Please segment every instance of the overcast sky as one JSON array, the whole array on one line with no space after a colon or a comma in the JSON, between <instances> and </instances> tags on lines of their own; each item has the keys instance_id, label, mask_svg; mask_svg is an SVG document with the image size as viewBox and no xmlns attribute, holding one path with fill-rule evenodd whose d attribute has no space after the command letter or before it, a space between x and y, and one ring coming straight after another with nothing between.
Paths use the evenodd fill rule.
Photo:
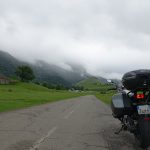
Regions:
<instances>
[{"instance_id":1,"label":"overcast sky","mask_svg":"<svg viewBox=\"0 0 150 150\"><path fill-rule=\"evenodd\" d=\"M88 72L95 75L100 75L109 78L115 78L113 77L121 78L124 73L131 70L143 68L150 69L150 0L0 0L0 49L9 52L18 58L30 61L38 60L39 59L44 60L50 63L54 63L64 67L69 68L67 64L73 63L84 66Z\"/></svg>"}]
</instances>

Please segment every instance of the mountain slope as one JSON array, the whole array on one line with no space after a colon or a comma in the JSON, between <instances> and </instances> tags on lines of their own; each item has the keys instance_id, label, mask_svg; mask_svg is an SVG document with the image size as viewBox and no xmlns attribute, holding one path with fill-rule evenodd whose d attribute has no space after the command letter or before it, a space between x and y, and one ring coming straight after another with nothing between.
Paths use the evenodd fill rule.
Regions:
<instances>
[{"instance_id":1,"label":"mountain slope","mask_svg":"<svg viewBox=\"0 0 150 150\"><path fill-rule=\"evenodd\" d=\"M78 73L73 70L74 71L69 71L55 65L52 65L42 61L38 61L37 60L36 65L32 65L32 67L36 75L36 78L40 81L46 80L48 82L58 84L63 83L63 85L71 85L85 78L81 75L82 73L83 72Z\"/></svg>"},{"instance_id":2,"label":"mountain slope","mask_svg":"<svg viewBox=\"0 0 150 150\"><path fill-rule=\"evenodd\" d=\"M36 81L42 82L46 82L49 84L61 84L65 86L70 86L75 83L83 79L84 79L83 72L81 71L78 72L73 70L71 71L69 71L55 65L52 65L47 63L43 61L38 61L34 64L26 63L28 62L23 62L18 60L14 57L10 55L10 54L6 52L0 51L0 74L6 75L6 76L10 77L15 76L15 71L17 67L18 66L25 64L23 65L28 65L33 69L36 79Z\"/></svg>"},{"instance_id":3,"label":"mountain slope","mask_svg":"<svg viewBox=\"0 0 150 150\"><path fill-rule=\"evenodd\" d=\"M109 84L103 84L100 80L99 78L95 77L89 77L77 83L76 86L80 87L84 87L84 89L92 90L93 91L105 91L113 88L115 87Z\"/></svg>"},{"instance_id":4,"label":"mountain slope","mask_svg":"<svg viewBox=\"0 0 150 150\"><path fill-rule=\"evenodd\" d=\"M9 77L15 76L15 71L18 66L22 65L26 65L30 66L33 69L36 79L34 80L42 83L45 82L49 84L59 84L70 87L75 84L78 86L84 86L85 88L92 89L98 89L103 86L105 86L102 84L106 84L108 83L106 79L101 77L91 77L91 75L87 73L85 69L83 67L73 64L67 64L73 69L71 70L67 70L60 67L56 65L49 64L43 61L37 61L33 64L26 62L20 61L8 53L3 51L0 51L0 73Z\"/></svg>"},{"instance_id":5,"label":"mountain slope","mask_svg":"<svg viewBox=\"0 0 150 150\"><path fill-rule=\"evenodd\" d=\"M14 76L14 71L17 67L19 63L20 65L20 62L15 58L8 53L1 51L0 52L0 73L5 75L8 76Z\"/></svg>"}]
</instances>

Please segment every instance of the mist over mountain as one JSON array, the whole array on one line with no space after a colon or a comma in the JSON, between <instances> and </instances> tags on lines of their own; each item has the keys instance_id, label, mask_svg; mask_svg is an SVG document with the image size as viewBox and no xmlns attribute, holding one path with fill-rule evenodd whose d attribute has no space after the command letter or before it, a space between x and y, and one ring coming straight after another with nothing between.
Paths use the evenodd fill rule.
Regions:
<instances>
[{"instance_id":1,"label":"mist over mountain","mask_svg":"<svg viewBox=\"0 0 150 150\"><path fill-rule=\"evenodd\" d=\"M65 69L59 66L52 64L50 64L42 60L38 60L33 63L22 61L8 53L1 50L0 51L0 74L10 77L14 77L16 68L21 65L26 65L30 66L33 70L36 78L34 80L42 83L54 84L58 84L63 85L69 87L81 81L92 77L96 77L102 84L107 84L108 82L106 78L99 76L94 76L86 72L85 68L82 67L82 66L71 63L68 63L69 69ZM111 79L114 81L118 83L122 82L121 81L117 79Z\"/></svg>"},{"instance_id":2,"label":"mist over mountain","mask_svg":"<svg viewBox=\"0 0 150 150\"><path fill-rule=\"evenodd\" d=\"M80 70L67 70L55 65L49 64L43 61L35 61L37 62L33 65L32 63L32 67L38 81L45 81L49 83L58 84L62 84L66 86L69 86L85 78L88 74L87 75L85 71L84 73L84 69L83 71L79 69Z\"/></svg>"},{"instance_id":3,"label":"mist over mountain","mask_svg":"<svg viewBox=\"0 0 150 150\"><path fill-rule=\"evenodd\" d=\"M64 69L56 65L49 64L43 61L39 60L34 63L30 63L21 61L14 57L8 53L3 51L0 51L0 74L2 74L10 77L15 76L15 71L18 66L23 65L28 65L33 69L36 79L36 81L43 82L45 82L49 84L61 84L65 86L70 86L75 83L91 75L87 74L84 68L77 66L76 66L72 64L71 69L71 70Z\"/></svg>"}]
</instances>

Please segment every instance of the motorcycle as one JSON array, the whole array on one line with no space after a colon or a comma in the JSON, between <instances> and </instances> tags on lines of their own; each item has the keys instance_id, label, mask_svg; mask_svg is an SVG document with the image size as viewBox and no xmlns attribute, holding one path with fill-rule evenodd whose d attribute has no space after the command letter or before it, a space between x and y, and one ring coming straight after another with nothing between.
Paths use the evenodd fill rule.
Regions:
<instances>
[{"instance_id":1,"label":"motorcycle","mask_svg":"<svg viewBox=\"0 0 150 150\"><path fill-rule=\"evenodd\" d=\"M121 121L121 129L114 133L118 134L122 131L128 131L131 133L133 133L138 144L143 148L148 148L150 145L150 70L135 70L137 71L132 71L125 74L122 79L122 83L125 89L116 94L112 97L111 106L113 116Z\"/></svg>"}]
</instances>

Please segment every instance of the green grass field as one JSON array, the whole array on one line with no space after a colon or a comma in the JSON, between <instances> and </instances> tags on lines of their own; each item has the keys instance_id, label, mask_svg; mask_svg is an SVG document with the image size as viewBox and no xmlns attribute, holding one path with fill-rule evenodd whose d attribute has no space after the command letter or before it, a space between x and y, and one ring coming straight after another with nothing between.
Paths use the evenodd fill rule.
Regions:
<instances>
[{"instance_id":1,"label":"green grass field","mask_svg":"<svg viewBox=\"0 0 150 150\"><path fill-rule=\"evenodd\" d=\"M82 96L90 94L90 95L92 94L107 104L110 104L111 98L114 93L115 95L115 92L113 91L109 91L104 93L102 92L91 92L93 93L88 92L84 92L82 93L78 92L78 93L66 91L58 90L51 90L42 86L30 83L23 83L19 82L14 85L0 85L0 112L6 111L23 108L30 107L36 105L38 105L65 99Z\"/></svg>"},{"instance_id":2,"label":"green grass field","mask_svg":"<svg viewBox=\"0 0 150 150\"><path fill-rule=\"evenodd\" d=\"M78 93L65 91L61 91L51 90L41 86L35 84L29 83L18 83L14 85L0 85L0 112L16 109L28 107L41 104L57 101L59 100L71 98L86 95L83 93Z\"/></svg>"},{"instance_id":3,"label":"green grass field","mask_svg":"<svg viewBox=\"0 0 150 150\"><path fill-rule=\"evenodd\" d=\"M98 93L98 91L95 95L96 97L102 101L107 104L110 104L111 102L111 100L112 96L117 92L115 91L109 91L104 94Z\"/></svg>"}]
</instances>

